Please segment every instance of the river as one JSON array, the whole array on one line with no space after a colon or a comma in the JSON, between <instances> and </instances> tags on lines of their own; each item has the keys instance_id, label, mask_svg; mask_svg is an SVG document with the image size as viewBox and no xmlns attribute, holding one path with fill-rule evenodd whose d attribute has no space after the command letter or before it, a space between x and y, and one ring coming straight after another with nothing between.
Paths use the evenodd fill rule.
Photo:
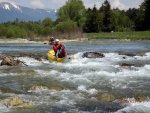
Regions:
<instances>
[{"instance_id":1,"label":"river","mask_svg":"<svg viewBox=\"0 0 150 113\"><path fill-rule=\"evenodd\" d=\"M93 42L92 41L72 43L66 43L66 48L68 55L68 57L64 63L51 63L46 59L38 60L34 58L27 56L17 56L17 60L18 59L25 62L29 66L16 67L0 66L0 102L5 98L10 97L17 97L26 102L32 102L34 106L29 108L12 108L3 106L0 104L0 112L5 113L73 113L139 113L148 113L150 110L150 43L149 41L119 42L108 43L106 39L102 42L98 40ZM49 49L52 49L52 46L41 44L10 44L0 44L0 53L7 54L15 55L22 54L39 54L45 56ZM103 58L83 58L82 56L85 51L96 51L101 52L106 56ZM133 102L121 102L119 101L124 98L129 99L133 99L141 98L142 102L137 101Z\"/></svg>"}]
</instances>

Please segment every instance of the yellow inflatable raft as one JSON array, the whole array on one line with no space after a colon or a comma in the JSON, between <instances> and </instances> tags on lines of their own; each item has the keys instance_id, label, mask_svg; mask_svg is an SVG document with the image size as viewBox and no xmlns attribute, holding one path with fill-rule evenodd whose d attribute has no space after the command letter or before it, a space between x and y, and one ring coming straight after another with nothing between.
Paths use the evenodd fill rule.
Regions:
<instances>
[{"instance_id":1,"label":"yellow inflatable raft","mask_svg":"<svg viewBox=\"0 0 150 113\"><path fill-rule=\"evenodd\" d=\"M56 62L61 63L63 63L64 62L66 57L62 58L56 58L55 56L55 52L53 50L49 50L47 54L48 58L51 62L53 62L58 63Z\"/></svg>"}]
</instances>

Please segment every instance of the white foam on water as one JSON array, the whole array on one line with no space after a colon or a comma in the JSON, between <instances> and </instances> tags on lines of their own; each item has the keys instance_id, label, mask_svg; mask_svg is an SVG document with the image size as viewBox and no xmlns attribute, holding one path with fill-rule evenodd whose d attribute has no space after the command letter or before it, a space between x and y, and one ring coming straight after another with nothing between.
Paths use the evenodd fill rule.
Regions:
<instances>
[{"instance_id":1,"label":"white foam on water","mask_svg":"<svg viewBox=\"0 0 150 113\"><path fill-rule=\"evenodd\" d=\"M19 59L28 65L30 66L26 68L35 67L41 67L44 65L48 66L45 70L44 68L34 69L36 73L34 77L53 77L63 82L71 83L76 85L77 89L70 91L72 90L61 90L61 91L46 89L40 89L29 91L34 93L40 96L20 95L18 95L24 99L30 100L30 99L37 104L46 104L51 105L49 104L61 106L63 105L70 106L74 106L75 104L83 99L86 99L84 94L93 95L94 95L100 92L100 91L93 87L89 87L89 86L96 85L107 85L111 84L112 88L120 88L124 89L129 88L128 84L133 83L138 84L138 80L132 78L137 77L141 77L139 78L146 77L150 78L150 65L148 64L145 65L140 67L130 66L124 67L119 65L120 62L136 62L136 60L143 61L147 60L146 61L150 59L150 53L146 53L146 55L144 56L138 56L132 57L124 55L120 55L117 53L104 53L106 57L102 58L82 58L82 54L81 52L71 56L74 59L71 59L64 63L51 63L47 60L38 61L32 58L26 57L20 57ZM124 111L128 112L133 110L137 111L141 111L141 108L138 106L143 106L143 107L145 111L150 108L149 103L150 105L150 102L144 102L142 103L132 103L127 107L117 112L118 113L122 113L120 112ZM5 76L9 74L0 72L1 76ZM15 76L18 74L12 73L8 73ZM58 98L58 100L53 100L53 98ZM0 68L4 69L7 67L2 67ZM124 60L123 57L127 57Z\"/></svg>"},{"instance_id":2,"label":"white foam on water","mask_svg":"<svg viewBox=\"0 0 150 113\"><path fill-rule=\"evenodd\" d=\"M150 101L146 102L137 103L139 102L133 103L128 104L128 106L120 110L119 110L116 112L114 113L124 113L122 112L129 113L133 113L131 112L136 113L149 113L150 111Z\"/></svg>"},{"instance_id":3,"label":"white foam on water","mask_svg":"<svg viewBox=\"0 0 150 113\"><path fill-rule=\"evenodd\" d=\"M150 65L146 65L143 67L147 69L145 70L150 70Z\"/></svg>"},{"instance_id":4,"label":"white foam on water","mask_svg":"<svg viewBox=\"0 0 150 113\"><path fill-rule=\"evenodd\" d=\"M7 108L9 107L1 106L1 103L0 105L0 113L6 113L11 111L11 109Z\"/></svg>"},{"instance_id":5,"label":"white foam on water","mask_svg":"<svg viewBox=\"0 0 150 113\"><path fill-rule=\"evenodd\" d=\"M19 57L16 59L20 59L18 60L25 62L25 64L27 64L29 66L34 66L37 65L35 66L40 65L44 62L40 61L39 61L33 58L27 57Z\"/></svg>"},{"instance_id":6,"label":"white foam on water","mask_svg":"<svg viewBox=\"0 0 150 113\"><path fill-rule=\"evenodd\" d=\"M35 76L42 77L51 76L56 77L57 75L61 75L59 74L61 73L55 70L46 70L48 71L37 69L39 70L35 70L38 74Z\"/></svg>"},{"instance_id":7,"label":"white foam on water","mask_svg":"<svg viewBox=\"0 0 150 113\"><path fill-rule=\"evenodd\" d=\"M36 70L38 74L37 75L37 76L42 77L49 76L57 78L62 81L70 82L75 84L79 86L89 86L101 81L101 82L107 80L108 83L112 84L113 87L127 88L128 87L127 84L124 84L125 81L125 83L135 82L136 84L136 80L134 81L132 79L134 77L141 77L139 78L146 77L150 77L150 65L147 65L139 67L133 67L135 66L127 67L122 67L117 64L118 62L123 61L123 62L128 61L136 60L134 57L126 56L126 59L121 58L125 56L126 55L120 55L117 53L105 53L105 57L103 58L82 58L82 54L84 53L78 53L74 55L71 56L75 58L65 63L60 63L56 64L50 63L51 66L54 67L53 69L49 71L41 70L40 69ZM142 56L138 57L142 59L144 57ZM150 56L149 52L147 56L147 53L145 56L147 57L149 54ZM91 90L92 92L92 88L87 90ZM62 70L67 70L65 71L60 71ZM126 79L127 78L128 78L130 79Z\"/></svg>"},{"instance_id":8,"label":"white foam on water","mask_svg":"<svg viewBox=\"0 0 150 113\"><path fill-rule=\"evenodd\" d=\"M86 87L82 85L83 86L78 86L78 90L84 92L89 93L87 94L93 95L98 93L98 90L97 90L93 88L88 90L87 88L86 90Z\"/></svg>"},{"instance_id":9,"label":"white foam on water","mask_svg":"<svg viewBox=\"0 0 150 113\"><path fill-rule=\"evenodd\" d=\"M31 91L34 95L38 95L38 96L22 95L20 95L21 98L27 100L29 100L31 98L34 104L35 103L36 105L40 105L44 104L52 106L58 106L56 107L63 106L73 106L75 105L77 100L80 101L82 99L86 99L83 97L85 96L81 94L83 93L78 93L77 91L71 90L60 90L62 91L51 89L53 90L48 89L44 90L45 89L38 89L34 90L30 90L30 93ZM53 99L54 98L56 99Z\"/></svg>"},{"instance_id":10,"label":"white foam on water","mask_svg":"<svg viewBox=\"0 0 150 113\"><path fill-rule=\"evenodd\" d=\"M21 74L17 73L12 73L8 72L6 73L0 73L1 78L2 77L11 76L17 76ZM24 74L25 76L25 73ZM22 75L23 75L23 74L22 73Z\"/></svg>"}]
</instances>

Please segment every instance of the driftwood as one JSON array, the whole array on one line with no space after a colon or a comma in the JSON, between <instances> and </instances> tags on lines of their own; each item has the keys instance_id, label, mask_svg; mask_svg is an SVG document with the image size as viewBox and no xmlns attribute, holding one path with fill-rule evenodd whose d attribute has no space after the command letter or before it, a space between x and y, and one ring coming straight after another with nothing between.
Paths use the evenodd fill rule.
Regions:
<instances>
[{"instance_id":1,"label":"driftwood","mask_svg":"<svg viewBox=\"0 0 150 113\"><path fill-rule=\"evenodd\" d=\"M2 65L15 66L20 66L22 65L29 66L25 64L26 63L17 59L16 61L12 56L7 56L3 54L0 54L0 59L2 59L2 61L0 65L2 66Z\"/></svg>"}]
</instances>

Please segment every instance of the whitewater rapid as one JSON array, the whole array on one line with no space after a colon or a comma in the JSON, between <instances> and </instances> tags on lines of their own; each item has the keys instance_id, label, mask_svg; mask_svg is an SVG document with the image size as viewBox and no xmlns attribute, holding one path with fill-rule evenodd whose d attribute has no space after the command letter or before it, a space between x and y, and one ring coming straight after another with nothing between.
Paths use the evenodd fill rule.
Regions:
<instances>
[{"instance_id":1,"label":"whitewater rapid","mask_svg":"<svg viewBox=\"0 0 150 113\"><path fill-rule=\"evenodd\" d=\"M10 80L8 84L4 82L7 86L19 91L23 92L22 94L10 93L3 93L3 91L0 91L0 96L16 96L21 98L26 101L32 101L36 106L40 106L39 111L44 107L47 112L49 111L53 112L57 111L58 112L62 111L67 112L86 112L84 113L93 112L110 112L100 105L105 106L106 103L102 101L102 103L98 100L97 95L104 93L115 95L115 99L111 101L108 101L115 104L115 100L123 98L134 98L140 96L148 98L142 102L128 103L124 105L120 104L120 109L115 110L111 112L121 113L124 112L128 113L133 112L137 112L148 113L150 110L150 102L149 98L150 90L150 52L147 52L143 55L128 56L128 55L116 53L102 53L106 56L103 58L82 58L83 52L79 52L71 55L70 54L64 63L52 63L45 59L42 59L42 61L35 60L34 58L26 57L18 57L18 59L25 62L28 66L19 67L19 69L16 67L8 67L6 66L0 67L1 70L0 75L0 79L12 77L16 78L14 83ZM64 87L60 90L45 88L41 87L34 90L30 90L29 87L33 86L34 84L40 86L55 87L59 86ZM13 109L2 107L0 106L0 112L9 112ZM32 109L31 112L34 111L38 112L38 110ZM32 81L32 83L27 81L28 79ZM129 64L124 66L121 64ZM26 81L28 84L26 87ZM12 84L14 86L8 86ZM88 109L89 105L91 107ZM20 80L23 79L24 81ZM23 78L20 77L23 76Z\"/></svg>"}]
</instances>

